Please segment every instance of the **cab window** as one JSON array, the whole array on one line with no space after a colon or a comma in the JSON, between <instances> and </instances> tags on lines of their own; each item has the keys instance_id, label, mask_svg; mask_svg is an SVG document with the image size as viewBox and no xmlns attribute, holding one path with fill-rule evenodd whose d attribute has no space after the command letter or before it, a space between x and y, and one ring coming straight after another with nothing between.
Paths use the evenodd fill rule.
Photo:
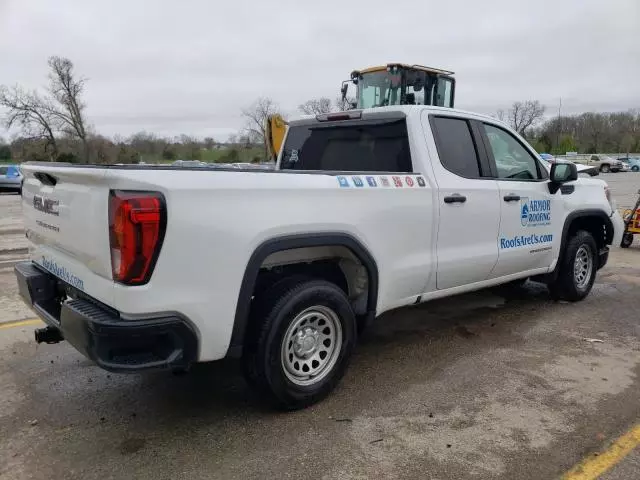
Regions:
<instances>
[{"instance_id":1,"label":"cab window","mask_svg":"<svg viewBox=\"0 0 640 480\"><path fill-rule=\"evenodd\" d=\"M545 178L538 163L532 154L513 136L507 131L493 125L487 124L483 124L484 129L489 141L490 148L494 159L497 172L497 178L514 180L531 181L535 181Z\"/></svg>"},{"instance_id":2,"label":"cab window","mask_svg":"<svg viewBox=\"0 0 640 480\"><path fill-rule=\"evenodd\" d=\"M406 120L402 119L368 120L318 122L304 125L293 125L289 127L283 150L280 168L284 170L397 172L413 172L407 131Z\"/></svg>"},{"instance_id":3,"label":"cab window","mask_svg":"<svg viewBox=\"0 0 640 480\"><path fill-rule=\"evenodd\" d=\"M461 118L442 117L432 116L430 120L439 157L443 167L452 173L464 178L475 179L481 177L477 150L472 135L468 121Z\"/></svg>"}]
</instances>

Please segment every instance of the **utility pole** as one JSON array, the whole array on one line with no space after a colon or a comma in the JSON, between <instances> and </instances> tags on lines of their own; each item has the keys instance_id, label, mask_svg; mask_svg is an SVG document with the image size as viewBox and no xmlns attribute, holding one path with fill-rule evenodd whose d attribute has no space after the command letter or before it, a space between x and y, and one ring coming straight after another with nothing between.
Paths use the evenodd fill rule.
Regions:
<instances>
[{"instance_id":1,"label":"utility pole","mask_svg":"<svg viewBox=\"0 0 640 480\"><path fill-rule=\"evenodd\" d=\"M559 148L559 139L561 128L561 114L562 100L560 96L559 102L558 113L558 117L556 135L556 148Z\"/></svg>"}]
</instances>

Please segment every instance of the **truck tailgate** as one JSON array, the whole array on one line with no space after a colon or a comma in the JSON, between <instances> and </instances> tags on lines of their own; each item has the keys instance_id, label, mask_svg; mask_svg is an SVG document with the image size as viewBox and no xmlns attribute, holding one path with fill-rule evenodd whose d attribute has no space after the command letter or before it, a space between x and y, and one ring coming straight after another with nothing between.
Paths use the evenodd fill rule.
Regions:
<instances>
[{"instance_id":1,"label":"truck tailgate","mask_svg":"<svg viewBox=\"0 0 640 480\"><path fill-rule=\"evenodd\" d=\"M32 245L32 259L39 265L50 271L69 284L107 302L111 299L113 287L109 241L108 212L109 188L106 182L106 169L96 168L70 167L36 164L27 164L22 167L25 178L23 188L23 212L26 234Z\"/></svg>"}]
</instances>

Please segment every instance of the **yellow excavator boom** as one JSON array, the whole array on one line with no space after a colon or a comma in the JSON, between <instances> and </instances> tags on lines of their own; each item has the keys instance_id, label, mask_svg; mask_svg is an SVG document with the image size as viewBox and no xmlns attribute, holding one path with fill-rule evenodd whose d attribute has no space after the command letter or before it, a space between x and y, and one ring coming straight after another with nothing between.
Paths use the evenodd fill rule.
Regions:
<instances>
[{"instance_id":1,"label":"yellow excavator boom","mask_svg":"<svg viewBox=\"0 0 640 480\"><path fill-rule=\"evenodd\" d=\"M274 114L267 117L265 128L265 139L269 160L276 161L284 140L288 124L279 114Z\"/></svg>"}]
</instances>

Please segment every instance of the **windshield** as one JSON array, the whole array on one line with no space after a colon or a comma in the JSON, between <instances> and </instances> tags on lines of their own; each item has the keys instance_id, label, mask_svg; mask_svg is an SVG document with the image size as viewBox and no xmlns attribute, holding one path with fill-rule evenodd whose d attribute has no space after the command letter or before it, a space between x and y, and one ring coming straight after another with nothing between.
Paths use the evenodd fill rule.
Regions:
<instances>
[{"instance_id":1,"label":"windshield","mask_svg":"<svg viewBox=\"0 0 640 480\"><path fill-rule=\"evenodd\" d=\"M401 101L402 76L400 72L396 73L392 73L387 71L380 71L362 74L358 84L358 108L369 108L390 105L399 105Z\"/></svg>"}]
</instances>

